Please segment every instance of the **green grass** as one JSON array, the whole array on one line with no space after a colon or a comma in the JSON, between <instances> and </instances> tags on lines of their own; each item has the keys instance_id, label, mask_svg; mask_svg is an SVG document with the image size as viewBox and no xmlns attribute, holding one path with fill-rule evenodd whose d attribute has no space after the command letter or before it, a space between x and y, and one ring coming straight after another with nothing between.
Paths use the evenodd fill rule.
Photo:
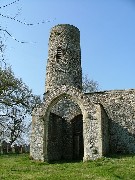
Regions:
<instances>
[{"instance_id":1,"label":"green grass","mask_svg":"<svg viewBox=\"0 0 135 180\"><path fill-rule=\"evenodd\" d=\"M84 162L86 163L80 162L67 162L69 163L62 162L58 162L51 164L29 160L29 155L27 154L22 154L20 155L1 155L0 158L0 180L8 180L12 179L13 180L46 180L85 180L89 179L96 180L116 180L120 179L129 180L135 180L135 156L113 156L108 158L104 158L94 161Z\"/></svg>"}]
</instances>

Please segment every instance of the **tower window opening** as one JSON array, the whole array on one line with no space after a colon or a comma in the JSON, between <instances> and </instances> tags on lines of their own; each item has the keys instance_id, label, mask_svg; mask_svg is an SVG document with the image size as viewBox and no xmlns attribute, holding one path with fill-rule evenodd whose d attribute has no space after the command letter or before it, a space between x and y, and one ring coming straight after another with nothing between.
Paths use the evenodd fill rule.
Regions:
<instances>
[{"instance_id":1,"label":"tower window opening","mask_svg":"<svg viewBox=\"0 0 135 180\"><path fill-rule=\"evenodd\" d=\"M61 47L58 47L57 50L56 59L58 63L60 61L62 56L62 52Z\"/></svg>"}]
</instances>

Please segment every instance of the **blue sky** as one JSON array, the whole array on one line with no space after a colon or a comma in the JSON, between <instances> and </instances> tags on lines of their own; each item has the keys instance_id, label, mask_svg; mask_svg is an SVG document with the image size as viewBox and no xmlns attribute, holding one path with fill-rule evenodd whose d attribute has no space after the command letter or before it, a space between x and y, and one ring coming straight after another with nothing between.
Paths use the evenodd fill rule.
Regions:
<instances>
[{"instance_id":1,"label":"blue sky","mask_svg":"<svg viewBox=\"0 0 135 180\"><path fill-rule=\"evenodd\" d=\"M23 44L18 43L9 37L7 38L6 43L7 47L6 52L6 58L8 63L12 65L12 68L16 76L22 78L25 83L32 89L35 94L40 95L44 94L45 75L46 65L48 54L48 42L50 29L57 24L72 24L80 29L81 41L82 69L84 74L88 74L89 78L98 82L101 90L126 89L131 89L135 88L135 69L134 71L135 63L135 0L45 0L20 0L19 2L5 8L1 9L0 13L14 17L20 8L21 8L20 14L16 18L22 21L30 23L35 23L49 20L51 21L40 25L29 26L23 25L5 18L0 17L1 26L6 29L16 38L21 41L26 41L29 43ZM1 6L12 2L12 0L0 0Z\"/></svg>"}]
</instances>

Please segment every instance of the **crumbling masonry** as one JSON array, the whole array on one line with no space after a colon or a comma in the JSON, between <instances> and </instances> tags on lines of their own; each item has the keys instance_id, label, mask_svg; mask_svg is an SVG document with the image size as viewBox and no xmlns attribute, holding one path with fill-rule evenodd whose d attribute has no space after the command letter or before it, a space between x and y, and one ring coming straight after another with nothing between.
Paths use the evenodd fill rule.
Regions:
<instances>
[{"instance_id":1,"label":"crumbling masonry","mask_svg":"<svg viewBox=\"0 0 135 180\"><path fill-rule=\"evenodd\" d=\"M46 90L44 96L44 101L42 105L33 110L32 121L32 129L30 149L30 154L32 158L36 160L47 161L62 160L83 159L83 161L92 160L102 157L109 153L130 153L135 154L135 90L132 89L128 90L117 90L83 94L82 89L82 78L81 61L80 38L80 32L76 27L66 24L58 25L52 28L49 40L49 46L48 59L46 71L46 84L45 86Z\"/></svg>"}]
</instances>

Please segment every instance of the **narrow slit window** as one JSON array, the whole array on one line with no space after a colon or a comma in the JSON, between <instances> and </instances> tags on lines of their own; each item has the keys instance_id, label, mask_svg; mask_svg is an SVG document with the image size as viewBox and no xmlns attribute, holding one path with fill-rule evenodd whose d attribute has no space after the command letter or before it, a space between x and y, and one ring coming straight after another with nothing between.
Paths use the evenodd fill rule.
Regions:
<instances>
[{"instance_id":1,"label":"narrow slit window","mask_svg":"<svg viewBox=\"0 0 135 180\"><path fill-rule=\"evenodd\" d=\"M61 47L58 47L57 50L56 59L58 63L60 61L62 56L62 52Z\"/></svg>"}]
</instances>

